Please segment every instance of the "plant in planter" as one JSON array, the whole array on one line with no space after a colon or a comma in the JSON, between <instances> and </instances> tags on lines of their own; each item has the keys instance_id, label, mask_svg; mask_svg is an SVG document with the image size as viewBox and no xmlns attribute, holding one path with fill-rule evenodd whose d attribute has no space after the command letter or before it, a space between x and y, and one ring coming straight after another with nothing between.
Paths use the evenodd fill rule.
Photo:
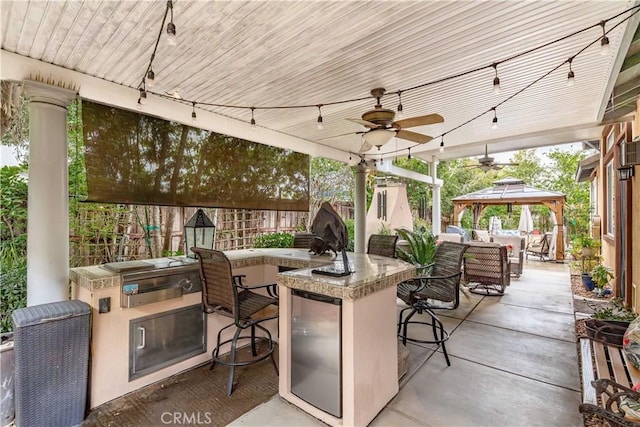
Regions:
<instances>
[{"instance_id":1,"label":"plant in planter","mask_svg":"<svg viewBox=\"0 0 640 427\"><path fill-rule=\"evenodd\" d=\"M596 253L596 249L600 247L600 241L593 238L587 234L576 237L572 243L577 248L581 248L582 256L585 257L593 257Z\"/></svg>"},{"instance_id":2,"label":"plant in planter","mask_svg":"<svg viewBox=\"0 0 640 427\"><path fill-rule=\"evenodd\" d=\"M436 247L436 239L430 231L417 230L411 231L401 228L396 230L401 239L405 241L408 246L406 250L399 246L397 249L398 257L414 265L420 269L426 267L434 262Z\"/></svg>"},{"instance_id":3,"label":"plant in planter","mask_svg":"<svg viewBox=\"0 0 640 427\"><path fill-rule=\"evenodd\" d=\"M586 300L585 302L594 312L591 319L588 319L585 323L588 336L597 338L614 344L621 345L624 333L632 320L636 318L637 314L624 304L620 298L614 298L606 306L600 306Z\"/></svg>"},{"instance_id":4,"label":"plant in planter","mask_svg":"<svg viewBox=\"0 0 640 427\"><path fill-rule=\"evenodd\" d=\"M592 269L590 273L591 279L594 282L596 289L594 290L598 296L604 296L605 287L614 277L609 268L602 264L598 264Z\"/></svg>"}]
</instances>

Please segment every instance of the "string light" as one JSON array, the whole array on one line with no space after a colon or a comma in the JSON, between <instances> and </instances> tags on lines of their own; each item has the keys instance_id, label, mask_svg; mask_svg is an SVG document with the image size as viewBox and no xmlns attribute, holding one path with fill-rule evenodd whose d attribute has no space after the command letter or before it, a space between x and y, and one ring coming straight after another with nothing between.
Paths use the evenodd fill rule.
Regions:
<instances>
[{"instance_id":1,"label":"string light","mask_svg":"<svg viewBox=\"0 0 640 427\"><path fill-rule=\"evenodd\" d=\"M153 88L155 85L155 74L152 69L153 68L150 68L147 74L145 81L149 88Z\"/></svg>"},{"instance_id":2,"label":"string light","mask_svg":"<svg viewBox=\"0 0 640 427\"><path fill-rule=\"evenodd\" d=\"M413 158L411 156L411 151L410 153L411 148L409 146L408 150L408 154L407 159L411 160L409 159Z\"/></svg>"},{"instance_id":3,"label":"string light","mask_svg":"<svg viewBox=\"0 0 640 427\"><path fill-rule=\"evenodd\" d=\"M606 20L605 22L604 20L600 22L600 26L602 27L603 35L601 39L601 43L600 54L604 56L604 55L608 55L610 52L610 45L609 40L606 34L605 26L606 24Z\"/></svg>"},{"instance_id":4,"label":"string light","mask_svg":"<svg viewBox=\"0 0 640 427\"><path fill-rule=\"evenodd\" d=\"M147 93L145 89L144 88L140 88L139 91L139 101L138 99L139 104L144 105L146 105L147 99Z\"/></svg>"},{"instance_id":5,"label":"string light","mask_svg":"<svg viewBox=\"0 0 640 427\"><path fill-rule=\"evenodd\" d=\"M251 107L251 118L250 123L252 130L255 130L256 128L256 122L254 117L254 113L255 107Z\"/></svg>"},{"instance_id":6,"label":"string light","mask_svg":"<svg viewBox=\"0 0 640 427\"><path fill-rule=\"evenodd\" d=\"M323 119L321 112L321 110L322 104L318 105L317 106L319 113L317 120L317 129L320 130L324 130Z\"/></svg>"},{"instance_id":7,"label":"string light","mask_svg":"<svg viewBox=\"0 0 640 427\"><path fill-rule=\"evenodd\" d=\"M497 116L496 109L494 106L492 109L494 113L494 118L493 116L492 124L491 128L493 129L497 129L498 125L498 120Z\"/></svg>"},{"instance_id":8,"label":"string light","mask_svg":"<svg viewBox=\"0 0 640 427\"><path fill-rule=\"evenodd\" d=\"M569 70L567 78L567 86L571 87L572 86L575 84L575 75L573 70L572 69L572 63L573 57L570 57L567 62L568 62L569 66Z\"/></svg>"},{"instance_id":9,"label":"string light","mask_svg":"<svg viewBox=\"0 0 640 427\"><path fill-rule=\"evenodd\" d=\"M404 115L403 111L403 107L401 97L402 91L398 91L398 94L399 102L397 107L397 111L398 117L402 117Z\"/></svg>"},{"instance_id":10,"label":"string light","mask_svg":"<svg viewBox=\"0 0 640 427\"><path fill-rule=\"evenodd\" d=\"M381 155L379 163L381 167L383 164L383 159Z\"/></svg>"},{"instance_id":11,"label":"string light","mask_svg":"<svg viewBox=\"0 0 640 427\"><path fill-rule=\"evenodd\" d=\"M193 107L191 116L192 118L192 123L194 123L194 125L197 121L197 117L196 113L195 108L196 103L194 101L192 104L192 108Z\"/></svg>"},{"instance_id":12,"label":"string light","mask_svg":"<svg viewBox=\"0 0 640 427\"><path fill-rule=\"evenodd\" d=\"M498 76L497 67L498 63L493 63L492 66L493 67L495 72L495 76L493 80L493 93L495 94L499 94L501 90L500 83L500 79Z\"/></svg>"},{"instance_id":13,"label":"string light","mask_svg":"<svg viewBox=\"0 0 640 427\"><path fill-rule=\"evenodd\" d=\"M168 0L167 6L170 11L170 21L167 25L166 33L166 40L170 46L176 46L177 42L176 37L176 27L173 21L173 7L172 0Z\"/></svg>"},{"instance_id":14,"label":"string light","mask_svg":"<svg viewBox=\"0 0 640 427\"><path fill-rule=\"evenodd\" d=\"M444 152L444 136L441 136L441 141L439 149L439 152Z\"/></svg>"},{"instance_id":15,"label":"string light","mask_svg":"<svg viewBox=\"0 0 640 427\"><path fill-rule=\"evenodd\" d=\"M141 102L141 98L138 98L136 107L137 107L138 110L141 110L143 106Z\"/></svg>"}]
</instances>

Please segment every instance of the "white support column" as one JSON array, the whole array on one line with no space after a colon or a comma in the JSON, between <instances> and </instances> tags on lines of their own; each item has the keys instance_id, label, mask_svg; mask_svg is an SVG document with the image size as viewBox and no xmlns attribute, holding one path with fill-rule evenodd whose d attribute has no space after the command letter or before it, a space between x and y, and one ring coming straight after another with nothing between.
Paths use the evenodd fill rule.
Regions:
<instances>
[{"instance_id":1,"label":"white support column","mask_svg":"<svg viewBox=\"0 0 640 427\"><path fill-rule=\"evenodd\" d=\"M27 305L30 306L69 299L69 204L68 183L66 106L75 96L75 92L66 89L32 81L25 81L24 89L30 100L29 118L30 122L28 191L27 281Z\"/></svg>"},{"instance_id":2,"label":"white support column","mask_svg":"<svg viewBox=\"0 0 640 427\"><path fill-rule=\"evenodd\" d=\"M355 220L354 253L365 253L366 213L366 165L359 164L354 168L356 169L355 190Z\"/></svg>"},{"instance_id":3,"label":"white support column","mask_svg":"<svg viewBox=\"0 0 640 427\"><path fill-rule=\"evenodd\" d=\"M432 179L434 183L432 186L432 231L433 235L438 236L441 232L441 197L440 193L441 185L438 184L437 175L437 168L438 160L434 159L431 163L431 169Z\"/></svg>"}]
</instances>

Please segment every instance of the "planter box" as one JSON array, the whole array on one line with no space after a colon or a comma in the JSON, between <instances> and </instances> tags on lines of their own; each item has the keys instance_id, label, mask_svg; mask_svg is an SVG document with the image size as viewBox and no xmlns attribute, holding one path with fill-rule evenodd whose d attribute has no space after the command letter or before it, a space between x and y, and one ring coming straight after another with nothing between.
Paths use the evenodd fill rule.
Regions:
<instances>
[{"instance_id":1,"label":"planter box","mask_svg":"<svg viewBox=\"0 0 640 427\"><path fill-rule=\"evenodd\" d=\"M610 344L622 346L624 332L625 332L630 322L626 321L603 320L595 319L588 319L585 323L586 330L589 337L605 341Z\"/></svg>"}]
</instances>

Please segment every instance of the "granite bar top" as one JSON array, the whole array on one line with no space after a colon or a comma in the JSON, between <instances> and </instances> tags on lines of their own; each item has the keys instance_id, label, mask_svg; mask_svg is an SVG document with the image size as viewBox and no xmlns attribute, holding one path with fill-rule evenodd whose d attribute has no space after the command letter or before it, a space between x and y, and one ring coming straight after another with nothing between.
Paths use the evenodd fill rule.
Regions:
<instances>
[{"instance_id":1,"label":"granite bar top","mask_svg":"<svg viewBox=\"0 0 640 427\"><path fill-rule=\"evenodd\" d=\"M392 286L415 275L415 267L401 260L374 255L348 253L349 260L353 274L343 277L333 277L321 275L311 272L314 268L325 266L334 266L341 269L341 257L337 257L339 261L332 262L329 256L317 256L304 249L282 248L267 248L224 251L229 259L233 269L261 265L283 266L296 269L278 274L278 284L284 286L348 300L358 299L382 289ZM100 265L70 269L70 280L91 291L105 288L121 286L121 274L106 269ZM195 263L196 261L183 257L174 257L144 260L150 264L150 269Z\"/></svg>"}]
</instances>

